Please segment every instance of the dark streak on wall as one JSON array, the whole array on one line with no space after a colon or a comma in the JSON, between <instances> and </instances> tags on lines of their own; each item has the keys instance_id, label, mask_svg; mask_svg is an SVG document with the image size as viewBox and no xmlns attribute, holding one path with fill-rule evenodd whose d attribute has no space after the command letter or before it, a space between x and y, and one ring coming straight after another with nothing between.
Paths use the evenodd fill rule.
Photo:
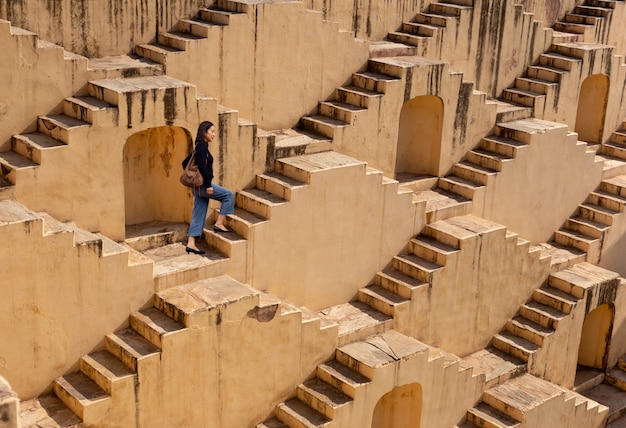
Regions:
<instances>
[{"instance_id":1,"label":"dark streak on wall","mask_svg":"<svg viewBox=\"0 0 626 428\"><path fill-rule=\"evenodd\" d=\"M176 90L175 88L166 88L163 99L164 107L164 116L166 124L170 126L173 124L176 117L177 116Z\"/></svg>"}]
</instances>

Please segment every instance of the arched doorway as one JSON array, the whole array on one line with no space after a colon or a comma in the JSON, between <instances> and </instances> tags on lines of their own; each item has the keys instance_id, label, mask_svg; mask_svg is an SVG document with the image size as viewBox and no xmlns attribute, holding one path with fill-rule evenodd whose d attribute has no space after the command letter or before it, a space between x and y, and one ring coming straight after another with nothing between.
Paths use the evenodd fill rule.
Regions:
<instances>
[{"instance_id":1,"label":"arched doorway","mask_svg":"<svg viewBox=\"0 0 626 428\"><path fill-rule=\"evenodd\" d=\"M578 103L575 130L578 134L579 140L594 144L601 144L603 139L604 123L606 112L610 84L608 76L604 75L593 75L584 80L581 86Z\"/></svg>"},{"instance_id":2,"label":"arched doorway","mask_svg":"<svg viewBox=\"0 0 626 428\"><path fill-rule=\"evenodd\" d=\"M179 182L179 177L182 170L181 162L188 153L191 146L191 136L184 128L164 126L150 129L133 134L126 142L124 149L124 181L125 203L125 222L127 226L159 221L164 222L185 222L185 214L190 211L189 193Z\"/></svg>"},{"instance_id":3,"label":"arched doorway","mask_svg":"<svg viewBox=\"0 0 626 428\"><path fill-rule=\"evenodd\" d=\"M438 96L417 96L403 105L400 115L396 163L396 176L403 175L438 175L440 160L443 119L443 101Z\"/></svg>"},{"instance_id":4,"label":"arched doorway","mask_svg":"<svg viewBox=\"0 0 626 428\"><path fill-rule=\"evenodd\" d=\"M422 386L416 382L398 387L384 395L378 402L375 407L372 420L372 428L419 428L421 419L423 395Z\"/></svg>"},{"instance_id":5,"label":"arched doorway","mask_svg":"<svg viewBox=\"0 0 626 428\"><path fill-rule=\"evenodd\" d=\"M602 304L595 309L588 313L584 321L582 331L578 354L578 365L588 367L606 370L607 366L608 352L615 312L614 304Z\"/></svg>"}]
</instances>

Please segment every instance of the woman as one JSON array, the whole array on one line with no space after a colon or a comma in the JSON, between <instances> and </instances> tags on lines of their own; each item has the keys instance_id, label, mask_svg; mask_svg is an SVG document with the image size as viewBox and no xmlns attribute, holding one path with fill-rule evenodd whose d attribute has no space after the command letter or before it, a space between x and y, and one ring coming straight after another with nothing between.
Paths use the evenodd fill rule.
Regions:
<instances>
[{"instance_id":1,"label":"woman","mask_svg":"<svg viewBox=\"0 0 626 428\"><path fill-rule=\"evenodd\" d=\"M195 159L199 170L204 180L202 187L192 189L194 196L194 205L188 235L188 239L186 249L186 253L203 254L206 252L198 249L196 242L196 238L202 236L203 229L205 224L209 200L212 199L219 201L221 205L218 217L213 227L214 231L220 233L229 231L224 224L226 215L234 213L234 196L232 191L212 183L213 176L213 157L209 150L209 143L213 141L216 135L215 125L208 121L204 121L199 126L195 141ZM183 162L183 167L185 167L188 159Z\"/></svg>"}]
</instances>

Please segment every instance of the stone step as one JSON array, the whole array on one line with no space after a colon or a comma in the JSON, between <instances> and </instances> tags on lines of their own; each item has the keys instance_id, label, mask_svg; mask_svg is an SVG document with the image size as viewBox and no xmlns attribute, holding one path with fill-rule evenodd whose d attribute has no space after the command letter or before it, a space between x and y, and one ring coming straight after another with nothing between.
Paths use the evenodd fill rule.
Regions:
<instances>
[{"instance_id":1,"label":"stone step","mask_svg":"<svg viewBox=\"0 0 626 428\"><path fill-rule=\"evenodd\" d=\"M374 280L374 283L406 299L410 299L415 289L428 285L428 283L412 277L396 269L390 268L385 270L378 272Z\"/></svg>"},{"instance_id":2,"label":"stone step","mask_svg":"<svg viewBox=\"0 0 626 428\"><path fill-rule=\"evenodd\" d=\"M606 155L619 159L626 160L626 146L622 144L615 141L608 141L603 143L601 148L601 152ZM615 139L617 138L615 135L611 138Z\"/></svg>"},{"instance_id":3,"label":"stone step","mask_svg":"<svg viewBox=\"0 0 626 428\"><path fill-rule=\"evenodd\" d=\"M195 99L196 95L196 87L190 83L164 75L162 76L150 76L136 77L121 79L102 79L90 81L88 88L89 95L104 101L114 106L123 106L122 112L127 110L127 105L133 101L133 97L137 98L138 103L136 103L146 109L146 102L140 102L143 96L149 92L153 94L150 98L153 98L159 92L174 91L173 100L181 101L181 105L184 105L184 99ZM128 118L132 127L133 120L140 120L140 111L136 111L136 115Z\"/></svg>"},{"instance_id":4,"label":"stone step","mask_svg":"<svg viewBox=\"0 0 626 428\"><path fill-rule=\"evenodd\" d=\"M526 362L528 362L533 354L540 348L537 345L519 336L513 334L507 331L502 331L495 335L492 340L492 345L496 348Z\"/></svg>"},{"instance_id":5,"label":"stone step","mask_svg":"<svg viewBox=\"0 0 626 428\"><path fill-rule=\"evenodd\" d=\"M491 346L475 352L463 358L462 363L464 366L472 368L474 376L484 376L484 380L485 388L489 388L502 383L513 377L526 373L527 369L527 364L523 361L499 350Z\"/></svg>"},{"instance_id":6,"label":"stone step","mask_svg":"<svg viewBox=\"0 0 626 428\"><path fill-rule=\"evenodd\" d=\"M578 216L567 218L565 224L565 228L570 230L575 231L587 236L595 238L600 239L606 234L610 227L606 225Z\"/></svg>"},{"instance_id":7,"label":"stone step","mask_svg":"<svg viewBox=\"0 0 626 428\"><path fill-rule=\"evenodd\" d=\"M79 416L86 425L96 424L101 421L110 407L111 403L111 396L104 391L84 374L80 372L76 372L57 378L53 383L53 389L55 394L73 411Z\"/></svg>"},{"instance_id":8,"label":"stone step","mask_svg":"<svg viewBox=\"0 0 626 428\"><path fill-rule=\"evenodd\" d=\"M156 357L160 359L160 349L155 346L135 331L131 329L124 329L105 336L105 346L108 351L120 360L130 369L134 372L137 372L137 369L142 360Z\"/></svg>"},{"instance_id":9,"label":"stone step","mask_svg":"<svg viewBox=\"0 0 626 428\"><path fill-rule=\"evenodd\" d=\"M558 85L557 83L551 81L538 78L530 77L517 77L514 83L514 87L519 90L527 91L544 95L554 94L557 89Z\"/></svg>"},{"instance_id":10,"label":"stone step","mask_svg":"<svg viewBox=\"0 0 626 428\"><path fill-rule=\"evenodd\" d=\"M16 153L40 165L43 161L43 158L53 152L66 147L66 144L58 140L39 132L15 135L12 138L12 150Z\"/></svg>"},{"instance_id":11,"label":"stone step","mask_svg":"<svg viewBox=\"0 0 626 428\"><path fill-rule=\"evenodd\" d=\"M459 252L458 249L425 235L418 235L417 237L413 238L409 241L409 251L419 257L427 260L438 265L445 266L448 259Z\"/></svg>"},{"instance_id":12,"label":"stone step","mask_svg":"<svg viewBox=\"0 0 626 428\"><path fill-rule=\"evenodd\" d=\"M355 398L357 390L367 385L371 381L367 377L336 360L332 360L318 365L316 372L316 376L326 383L331 385L351 398Z\"/></svg>"},{"instance_id":13,"label":"stone step","mask_svg":"<svg viewBox=\"0 0 626 428\"><path fill-rule=\"evenodd\" d=\"M517 316L507 322L506 327L507 331L515 335L523 338L541 347L547 337L549 337L555 330L543 326L523 316Z\"/></svg>"},{"instance_id":14,"label":"stone step","mask_svg":"<svg viewBox=\"0 0 626 428\"><path fill-rule=\"evenodd\" d=\"M607 371L605 378L606 382L618 388L623 391L626 391L626 372L617 367L616 367Z\"/></svg>"},{"instance_id":15,"label":"stone step","mask_svg":"<svg viewBox=\"0 0 626 428\"><path fill-rule=\"evenodd\" d=\"M351 85L337 88L335 91L335 100L342 103L356 107L356 108L365 109L369 108L370 103L377 102L381 98L383 94L375 89L371 90L366 87ZM390 76L388 77L391 79L394 77Z\"/></svg>"},{"instance_id":16,"label":"stone step","mask_svg":"<svg viewBox=\"0 0 626 428\"><path fill-rule=\"evenodd\" d=\"M155 62L159 64L166 64L168 56L173 54L175 55L184 53L184 51L168 46L155 43L150 44L142 44L135 46L134 51L136 55L140 56Z\"/></svg>"},{"instance_id":17,"label":"stone step","mask_svg":"<svg viewBox=\"0 0 626 428\"><path fill-rule=\"evenodd\" d=\"M162 349L162 339L164 336L179 332L185 328L184 326L166 315L162 312L153 307L141 310L130 315L130 324L133 329L157 347Z\"/></svg>"},{"instance_id":18,"label":"stone step","mask_svg":"<svg viewBox=\"0 0 626 428\"><path fill-rule=\"evenodd\" d=\"M255 428L291 428L286 424L275 417L273 417L261 423L257 424Z\"/></svg>"},{"instance_id":19,"label":"stone step","mask_svg":"<svg viewBox=\"0 0 626 428\"><path fill-rule=\"evenodd\" d=\"M335 100L333 101L323 101L318 104L318 114L352 125L355 124L358 113L365 111L365 108Z\"/></svg>"},{"instance_id":20,"label":"stone step","mask_svg":"<svg viewBox=\"0 0 626 428\"><path fill-rule=\"evenodd\" d=\"M430 190L422 190L414 192L413 198L413 203L417 204L422 203L426 203L426 218L428 223L430 223L446 219L451 217L468 214L471 211L472 201L460 195L445 191L440 188L435 188ZM437 178L437 182L440 180Z\"/></svg>"},{"instance_id":21,"label":"stone step","mask_svg":"<svg viewBox=\"0 0 626 428\"><path fill-rule=\"evenodd\" d=\"M427 37L432 37L444 29L440 26L435 24L430 23L410 22L403 22L401 28L401 32L413 35Z\"/></svg>"},{"instance_id":22,"label":"stone step","mask_svg":"<svg viewBox=\"0 0 626 428\"><path fill-rule=\"evenodd\" d=\"M241 313L246 313L258 305L260 293L246 285L227 276L221 276L198 280L190 283L157 292L154 297L154 307L185 327L215 325Z\"/></svg>"},{"instance_id":23,"label":"stone step","mask_svg":"<svg viewBox=\"0 0 626 428\"><path fill-rule=\"evenodd\" d=\"M565 246L572 247L584 252L587 253L587 260L595 260L592 255L598 255L599 253L600 240L598 239L573 230L561 229L555 232L554 237L555 242Z\"/></svg>"},{"instance_id":24,"label":"stone step","mask_svg":"<svg viewBox=\"0 0 626 428\"><path fill-rule=\"evenodd\" d=\"M479 156L477 152L474 153L468 152L466 161L462 161L454 164L452 168L452 173L454 175L445 179L451 179L455 177L459 178L470 183L470 185L474 190L467 195L473 196L475 192L475 188L479 188L481 186L486 186L492 178L497 174L499 170L485 165L489 164L497 168L501 168L501 164L497 164L495 157ZM453 189L445 189L449 190Z\"/></svg>"},{"instance_id":25,"label":"stone step","mask_svg":"<svg viewBox=\"0 0 626 428\"><path fill-rule=\"evenodd\" d=\"M184 223L180 223L156 221L149 222L131 225L127 225L125 229L125 243L139 252L168 245L179 242L185 241L187 237L188 224Z\"/></svg>"},{"instance_id":26,"label":"stone step","mask_svg":"<svg viewBox=\"0 0 626 428\"><path fill-rule=\"evenodd\" d=\"M597 17L606 17L610 16L612 8L600 7L585 5L579 5L574 8L574 14L576 14Z\"/></svg>"},{"instance_id":27,"label":"stone step","mask_svg":"<svg viewBox=\"0 0 626 428\"><path fill-rule=\"evenodd\" d=\"M540 93L527 90L520 89L514 88L510 88L503 90L502 95L503 99L514 103L533 108L536 110L541 108L545 102L545 95Z\"/></svg>"},{"instance_id":28,"label":"stone step","mask_svg":"<svg viewBox=\"0 0 626 428\"><path fill-rule=\"evenodd\" d=\"M214 8L201 8L199 11L199 17L204 21L210 22L216 24L229 25L232 20L238 17L244 17L247 6L243 9L237 10L229 10Z\"/></svg>"},{"instance_id":29,"label":"stone step","mask_svg":"<svg viewBox=\"0 0 626 428\"><path fill-rule=\"evenodd\" d=\"M331 139L334 138L336 130L349 126L346 122L329 117L319 114L314 114L314 115L302 118L300 123L304 130L317 133L323 136Z\"/></svg>"},{"instance_id":30,"label":"stone step","mask_svg":"<svg viewBox=\"0 0 626 428\"><path fill-rule=\"evenodd\" d=\"M271 172L267 172L262 174L257 174L255 183L257 188L263 191L268 192L284 200L291 201L294 192L306 186L306 183L300 181L278 173Z\"/></svg>"},{"instance_id":31,"label":"stone step","mask_svg":"<svg viewBox=\"0 0 626 428\"><path fill-rule=\"evenodd\" d=\"M324 309L318 312L320 316L338 325L338 340L339 346L355 341L361 340L372 335L386 332L393 327L393 318L362 302L354 301Z\"/></svg>"},{"instance_id":32,"label":"stone step","mask_svg":"<svg viewBox=\"0 0 626 428\"><path fill-rule=\"evenodd\" d=\"M618 358L617 365L620 369L626 371L626 353Z\"/></svg>"},{"instance_id":33,"label":"stone step","mask_svg":"<svg viewBox=\"0 0 626 428\"><path fill-rule=\"evenodd\" d=\"M401 360L405 360L421 356L427 360L430 347L414 339L392 330L383 333L374 335L361 340L353 342L339 347L336 351L336 360L343 364L358 372L369 379L373 379L375 371L380 368L396 363Z\"/></svg>"},{"instance_id":34,"label":"stone step","mask_svg":"<svg viewBox=\"0 0 626 428\"><path fill-rule=\"evenodd\" d=\"M118 126L119 113L117 107L110 104L105 101L95 97L89 96L74 96L65 99L63 105L65 115L96 126L107 127Z\"/></svg>"},{"instance_id":35,"label":"stone step","mask_svg":"<svg viewBox=\"0 0 626 428\"><path fill-rule=\"evenodd\" d=\"M503 165L513 159L513 156L506 155L495 151L486 150L485 148L471 150L467 154L467 160L475 164L479 165L492 171L502 171Z\"/></svg>"},{"instance_id":36,"label":"stone step","mask_svg":"<svg viewBox=\"0 0 626 428\"><path fill-rule=\"evenodd\" d=\"M390 40L384 40L380 41L370 41L369 58L397 57L400 56L410 56L417 55L417 50L415 46L410 46L403 43L397 43ZM354 76L352 83L360 87L366 88L366 86L362 86L355 83Z\"/></svg>"},{"instance_id":37,"label":"stone step","mask_svg":"<svg viewBox=\"0 0 626 428\"><path fill-rule=\"evenodd\" d=\"M472 408L468 410L467 416L467 420L475 425L475 426L485 428L516 428L521 426L521 424L503 413L485 403L481 402Z\"/></svg>"},{"instance_id":38,"label":"stone step","mask_svg":"<svg viewBox=\"0 0 626 428\"><path fill-rule=\"evenodd\" d=\"M365 70L367 71L353 73L351 78L352 86L359 88L375 93L382 94L386 93L389 85L394 84L398 84L403 81L397 77ZM413 48L402 45L406 48L412 49L413 53Z\"/></svg>"},{"instance_id":39,"label":"stone step","mask_svg":"<svg viewBox=\"0 0 626 428\"><path fill-rule=\"evenodd\" d=\"M66 144L70 144L73 135L80 135L85 136L90 124L84 121L62 114L64 115L55 115L39 116L37 120L37 128L40 133Z\"/></svg>"},{"instance_id":40,"label":"stone step","mask_svg":"<svg viewBox=\"0 0 626 428\"><path fill-rule=\"evenodd\" d=\"M150 60L132 55L111 55L94 58L89 58L87 67L90 74L90 80L99 79L124 78L132 76L159 76L164 74L163 66ZM76 96L65 99L64 104L65 114L81 119L93 124L92 120L87 120L73 114L73 110L67 111L68 104L67 101L71 104L76 102L82 106L93 110L94 113L102 108L109 110L111 106L101 103L91 97ZM107 119L102 123L110 125L116 124L117 112L112 110L106 113ZM112 116L107 115L112 112Z\"/></svg>"},{"instance_id":41,"label":"stone step","mask_svg":"<svg viewBox=\"0 0 626 428\"><path fill-rule=\"evenodd\" d=\"M601 181L600 189L608 193L614 194L622 197L626 198L626 175L622 175Z\"/></svg>"},{"instance_id":42,"label":"stone step","mask_svg":"<svg viewBox=\"0 0 626 428\"><path fill-rule=\"evenodd\" d=\"M443 268L441 265L431 262L412 253L403 253L393 257L392 263L392 267L409 276L426 283L431 283L437 272Z\"/></svg>"},{"instance_id":43,"label":"stone step","mask_svg":"<svg viewBox=\"0 0 626 428\"><path fill-rule=\"evenodd\" d=\"M554 29L560 32L564 32L578 34L585 34L592 26L588 24L574 22L560 21L556 21L553 26Z\"/></svg>"},{"instance_id":44,"label":"stone step","mask_svg":"<svg viewBox=\"0 0 626 428\"><path fill-rule=\"evenodd\" d=\"M218 22L213 22L199 18L183 19L177 22L176 28L178 32L192 35L193 36L203 38L209 38L215 31L219 31L226 25L228 25L229 15L220 14L220 15L215 14L216 19L226 18L226 23Z\"/></svg>"},{"instance_id":45,"label":"stone step","mask_svg":"<svg viewBox=\"0 0 626 428\"><path fill-rule=\"evenodd\" d=\"M235 202L237 206L258 216L264 219L271 219L271 214L272 210L287 203L288 201L267 191L256 188L237 191L235 195Z\"/></svg>"},{"instance_id":46,"label":"stone step","mask_svg":"<svg viewBox=\"0 0 626 428\"><path fill-rule=\"evenodd\" d=\"M393 317L396 311L402 311L404 307L407 311L410 304L410 300L405 298L382 287L374 284L372 284L358 290L357 295L357 300L370 306L378 311L390 316Z\"/></svg>"},{"instance_id":47,"label":"stone step","mask_svg":"<svg viewBox=\"0 0 626 428\"><path fill-rule=\"evenodd\" d=\"M387 38L391 41L396 43L400 43L415 47L416 51L416 55L424 56L432 38L431 36L417 35L407 33L403 32L394 31L387 33Z\"/></svg>"},{"instance_id":48,"label":"stone step","mask_svg":"<svg viewBox=\"0 0 626 428\"><path fill-rule=\"evenodd\" d=\"M43 219L39 214L29 209L25 206L14 200L4 200L0 202L0 227L11 227L13 226L22 228L25 227L32 233L37 234L43 234Z\"/></svg>"},{"instance_id":49,"label":"stone step","mask_svg":"<svg viewBox=\"0 0 626 428\"><path fill-rule=\"evenodd\" d=\"M39 164L13 151L0 152L0 172L3 183L3 188L9 189L14 187L18 180L19 175L26 172L30 172L39 166Z\"/></svg>"},{"instance_id":50,"label":"stone step","mask_svg":"<svg viewBox=\"0 0 626 428\"><path fill-rule=\"evenodd\" d=\"M567 317L567 314L537 301L532 301L524 304L520 307L520 315L546 328L557 330L559 321Z\"/></svg>"},{"instance_id":51,"label":"stone step","mask_svg":"<svg viewBox=\"0 0 626 428\"><path fill-rule=\"evenodd\" d=\"M450 20L456 21L456 18L442 15L438 14L420 12L415 16L415 21L421 23L425 23L441 27L447 27Z\"/></svg>"},{"instance_id":52,"label":"stone step","mask_svg":"<svg viewBox=\"0 0 626 428\"><path fill-rule=\"evenodd\" d=\"M456 175L450 175L450 176L438 178L437 187L445 192L447 192L458 195L463 198L470 200L474 198L475 193L480 189L484 188L484 185L478 182L471 181ZM463 175L471 175L473 171Z\"/></svg>"},{"instance_id":53,"label":"stone step","mask_svg":"<svg viewBox=\"0 0 626 428\"><path fill-rule=\"evenodd\" d=\"M567 247L552 241L531 246L531 251L539 251L543 257L549 257L551 260L551 272L556 272L586 260L586 253L572 247Z\"/></svg>"},{"instance_id":54,"label":"stone step","mask_svg":"<svg viewBox=\"0 0 626 428\"><path fill-rule=\"evenodd\" d=\"M304 183L310 183L314 174L322 172L326 170L342 169L348 167L354 167L362 169L365 174L366 168L366 163L336 152L330 151L282 159L277 160L274 171Z\"/></svg>"},{"instance_id":55,"label":"stone step","mask_svg":"<svg viewBox=\"0 0 626 428\"><path fill-rule=\"evenodd\" d=\"M83 424L79 417L54 394L49 393L30 400L20 402L20 422L22 427L70 428L82 428Z\"/></svg>"},{"instance_id":56,"label":"stone step","mask_svg":"<svg viewBox=\"0 0 626 428\"><path fill-rule=\"evenodd\" d=\"M529 107L518 104L502 99L489 99L485 104L496 104L496 123L503 123L530 118L533 114L533 109Z\"/></svg>"},{"instance_id":57,"label":"stone step","mask_svg":"<svg viewBox=\"0 0 626 428\"><path fill-rule=\"evenodd\" d=\"M539 56L539 65L544 66L548 66L554 68L568 71L572 71L581 60L577 58L565 55L555 52L545 52Z\"/></svg>"},{"instance_id":58,"label":"stone step","mask_svg":"<svg viewBox=\"0 0 626 428\"><path fill-rule=\"evenodd\" d=\"M584 26L593 26L597 24L599 20L597 19L600 17L591 15L584 13L580 13L581 11L578 7L574 9L574 13L566 13L561 23L564 25L571 24L580 24Z\"/></svg>"},{"instance_id":59,"label":"stone step","mask_svg":"<svg viewBox=\"0 0 626 428\"><path fill-rule=\"evenodd\" d=\"M622 146L626 145L626 130L622 129L621 129L614 131L611 136L611 142L615 143L616 144Z\"/></svg>"},{"instance_id":60,"label":"stone step","mask_svg":"<svg viewBox=\"0 0 626 428\"><path fill-rule=\"evenodd\" d=\"M329 426L332 421L322 414L316 411L309 406L298 399L294 398L278 405L276 409L276 414L278 419L286 423L289 427L296 428L309 428Z\"/></svg>"},{"instance_id":61,"label":"stone step","mask_svg":"<svg viewBox=\"0 0 626 428\"><path fill-rule=\"evenodd\" d=\"M524 422L524 414L553 400L565 400L565 391L561 388L547 381L538 378L529 374L524 374L488 390L483 393L483 402L505 414L514 420L520 422Z\"/></svg>"},{"instance_id":62,"label":"stone step","mask_svg":"<svg viewBox=\"0 0 626 428\"><path fill-rule=\"evenodd\" d=\"M615 287L619 286L619 274L589 263L585 262L574 265L561 271L550 274L548 281L549 285L579 298L583 298L587 289L604 284Z\"/></svg>"},{"instance_id":63,"label":"stone step","mask_svg":"<svg viewBox=\"0 0 626 428\"><path fill-rule=\"evenodd\" d=\"M276 159L289 158L296 156L315 154L321 152L327 152L333 150L332 141L333 140L319 134L300 129L287 129L271 133L272 138L275 138L275 144L274 153Z\"/></svg>"},{"instance_id":64,"label":"stone step","mask_svg":"<svg viewBox=\"0 0 626 428\"><path fill-rule=\"evenodd\" d=\"M601 190L597 190L589 194L587 199L587 203L604 208L615 213L620 213L624 212L624 208L626 204L626 197L620 196L614 193Z\"/></svg>"},{"instance_id":65,"label":"stone step","mask_svg":"<svg viewBox=\"0 0 626 428\"><path fill-rule=\"evenodd\" d=\"M574 307L580 299L568 293L548 285L544 285L540 288L533 291L533 299L537 302L550 307L565 314L570 314Z\"/></svg>"},{"instance_id":66,"label":"stone step","mask_svg":"<svg viewBox=\"0 0 626 428\"><path fill-rule=\"evenodd\" d=\"M223 240L227 239L226 235L233 235L233 241L238 239L245 243L244 239L232 232L220 234L219 238L215 232L204 229L203 233L204 237L203 241L198 244L199 249L205 251L203 255L198 255L186 252L186 246L184 242L178 242L153 248L140 252L134 251L134 258L153 263L154 286L156 291L160 291L198 280L203 278L220 276L225 274L228 268L229 256L218 248L223 241L227 245Z\"/></svg>"},{"instance_id":67,"label":"stone step","mask_svg":"<svg viewBox=\"0 0 626 428\"><path fill-rule=\"evenodd\" d=\"M106 394L113 395L115 389L120 385L129 385L131 390L135 387L136 373L131 370L116 357L107 350L95 352L82 356L80 362L80 370L84 374L101 388Z\"/></svg>"},{"instance_id":68,"label":"stone step","mask_svg":"<svg viewBox=\"0 0 626 428\"><path fill-rule=\"evenodd\" d=\"M518 151L528 146L527 145L519 141L507 138L500 137L496 135L491 135L483 138L481 141L481 146L483 150L492 153L496 153L507 159L512 159L517 157Z\"/></svg>"},{"instance_id":69,"label":"stone step","mask_svg":"<svg viewBox=\"0 0 626 428\"><path fill-rule=\"evenodd\" d=\"M468 12L472 10L472 7L464 4L455 4L451 2L437 2L429 4L429 12L442 15L446 15L461 16L464 12Z\"/></svg>"},{"instance_id":70,"label":"stone step","mask_svg":"<svg viewBox=\"0 0 626 428\"><path fill-rule=\"evenodd\" d=\"M346 406L352 403L353 399L332 385L316 377L299 385L296 389L296 396L299 400L318 412L330 419L335 419L337 416L337 412L341 411L341 408Z\"/></svg>"},{"instance_id":71,"label":"stone step","mask_svg":"<svg viewBox=\"0 0 626 428\"><path fill-rule=\"evenodd\" d=\"M531 78L538 79L545 81L556 83L560 83L568 71L563 69L544 65L533 65L528 67L527 71L527 75Z\"/></svg>"}]
</instances>

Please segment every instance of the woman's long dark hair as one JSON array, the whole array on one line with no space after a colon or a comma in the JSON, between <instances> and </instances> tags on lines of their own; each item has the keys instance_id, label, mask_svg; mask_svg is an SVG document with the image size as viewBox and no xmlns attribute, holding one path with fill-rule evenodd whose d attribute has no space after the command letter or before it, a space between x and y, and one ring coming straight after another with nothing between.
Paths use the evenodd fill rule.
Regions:
<instances>
[{"instance_id":1,"label":"woman's long dark hair","mask_svg":"<svg viewBox=\"0 0 626 428\"><path fill-rule=\"evenodd\" d=\"M203 141L203 137L207 130L211 128L211 127L215 125L211 122L209 121L204 121L199 125L195 140L196 145L199 141Z\"/></svg>"}]
</instances>

